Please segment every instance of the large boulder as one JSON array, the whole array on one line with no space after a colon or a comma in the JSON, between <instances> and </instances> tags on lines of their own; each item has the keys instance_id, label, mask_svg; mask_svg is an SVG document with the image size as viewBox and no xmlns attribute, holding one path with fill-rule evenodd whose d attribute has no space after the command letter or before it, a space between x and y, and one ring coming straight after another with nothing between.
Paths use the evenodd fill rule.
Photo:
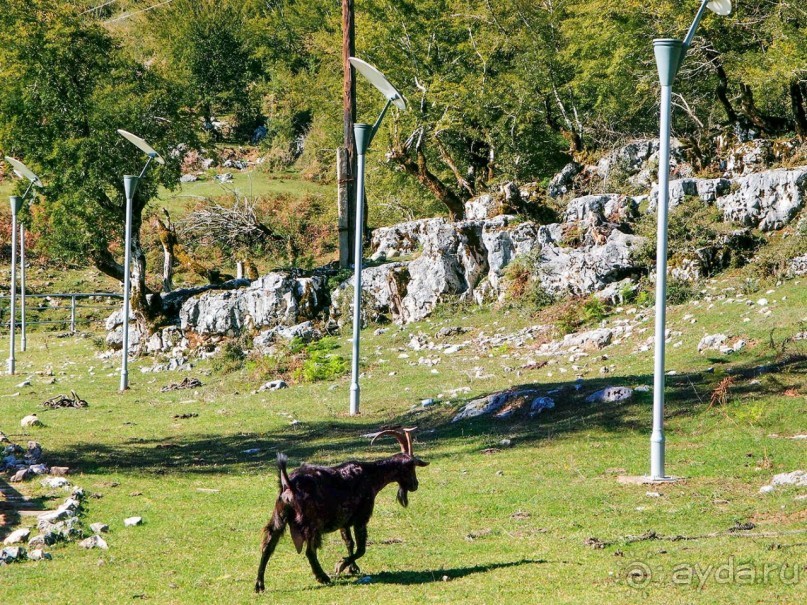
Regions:
<instances>
[{"instance_id":1,"label":"large boulder","mask_svg":"<svg viewBox=\"0 0 807 605\"><path fill-rule=\"evenodd\" d=\"M795 169L779 169L758 173L735 179L732 186L737 190L716 199L717 206L723 213L725 220L751 227L756 227L763 231L780 229L793 219L804 204L805 189L807 189L807 166Z\"/></svg>"},{"instance_id":2,"label":"large boulder","mask_svg":"<svg viewBox=\"0 0 807 605\"><path fill-rule=\"evenodd\" d=\"M807 254L791 259L789 263L789 273L793 276L800 276L807 275Z\"/></svg>"},{"instance_id":3,"label":"large boulder","mask_svg":"<svg viewBox=\"0 0 807 605\"><path fill-rule=\"evenodd\" d=\"M558 197L572 190L575 177L583 170L583 166L575 162L570 162L550 180L548 187L548 192L551 197Z\"/></svg>"},{"instance_id":4,"label":"large boulder","mask_svg":"<svg viewBox=\"0 0 807 605\"><path fill-rule=\"evenodd\" d=\"M632 142L605 155L596 165L596 172L603 180L607 180L617 170L628 175L632 175L639 172L653 155L659 152L659 139L640 139Z\"/></svg>"},{"instance_id":5,"label":"large boulder","mask_svg":"<svg viewBox=\"0 0 807 605\"><path fill-rule=\"evenodd\" d=\"M236 335L242 331L282 325L294 325L309 319L316 319L324 307L327 299L325 278L321 276L299 277L283 272L272 272L254 281L247 287L235 290L206 292L185 301L179 312L181 330L192 330L201 335Z\"/></svg>"},{"instance_id":6,"label":"large boulder","mask_svg":"<svg viewBox=\"0 0 807 605\"><path fill-rule=\"evenodd\" d=\"M405 295L410 280L409 263L397 262L362 269L362 324L370 321L375 322L400 321L402 317L402 299ZM352 276L331 292L330 318L341 326L352 321L354 287L355 281Z\"/></svg>"},{"instance_id":7,"label":"large boulder","mask_svg":"<svg viewBox=\"0 0 807 605\"><path fill-rule=\"evenodd\" d=\"M620 222L634 218L637 214L637 203L633 198L618 194L603 194L599 195L589 195L576 198L570 201L564 214L564 223L580 222L586 225L597 225L609 222Z\"/></svg>"},{"instance_id":8,"label":"large boulder","mask_svg":"<svg viewBox=\"0 0 807 605\"><path fill-rule=\"evenodd\" d=\"M550 295L561 296L566 294L587 295L600 290L612 282L621 280L628 274L636 270L632 255L633 250L645 241L643 237L627 234L614 229L608 236L604 244L581 248L564 248L555 243L547 243L543 246L538 266L542 286ZM545 235L551 233L546 229Z\"/></svg>"},{"instance_id":9,"label":"large boulder","mask_svg":"<svg viewBox=\"0 0 807 605\"><path fill-rule=\"evenodd\" d=\"M702 202L713 203L719 197L729 192L731 187L731 181L725 178L707 179L685 178L670 181L670 192L669 207L674 208L684 201L687 196L694 197L699 197ZM657 205L659 192L658 184L654 182L649 199L649 209L654 211Z\"/></svg>"}]
</instances>

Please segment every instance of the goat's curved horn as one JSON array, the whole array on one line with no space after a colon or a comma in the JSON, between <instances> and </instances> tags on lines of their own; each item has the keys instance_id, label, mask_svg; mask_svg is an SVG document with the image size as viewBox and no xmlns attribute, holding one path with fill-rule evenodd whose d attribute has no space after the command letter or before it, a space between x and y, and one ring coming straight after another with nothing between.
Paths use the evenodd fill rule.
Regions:
<instances>
[{"instance_id":1,"label":"goat's curved horn","mask_svg":"<svg viewBox=\"0 0 807 605\"><path fill-rule=\"evenodd\" d=\"M371 445L380 437L386 435L391 435L397 440L401 448L401 453L412 456L412 444L410 432L416 430L413 428L405 428L403 429L387 429L374 433L366 435L368 437L372 437Z\"/></svg>"}]
</instances>

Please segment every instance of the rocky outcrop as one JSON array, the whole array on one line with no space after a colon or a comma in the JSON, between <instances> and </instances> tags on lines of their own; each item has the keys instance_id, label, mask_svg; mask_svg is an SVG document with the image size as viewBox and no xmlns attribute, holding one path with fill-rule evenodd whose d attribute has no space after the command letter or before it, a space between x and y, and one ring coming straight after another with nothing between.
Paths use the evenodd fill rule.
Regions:
<instances>
[{"instance_id":1,"label":"rocky outcrop","mask_svg":"<svg viewBox=\"0 0 807 605\"><path fill-rule=\"evenodd\" d=\"M564 221L568 223L581 222L585 225L597 225L609 222L617 223L633 219L638 216L638 205L635 199L628 196L616 194L604 194L600 195L588 195L572 199L569 203L564 214Z\"/></svg>"},{"instance_id":2,"label":"rocky outcrop","mask_svg":"<svg viewBox=\"0 0 807 605\"><path fill-rule=\"evenodd\" d=\"M272 272L254 281L248 287L221 292L207 292L189 299L183 304L179 312L180 326L183 331L190 329L201 335L215 334L233 336L243 331L282 325L293 325L305 320L317 318L325 306L327 299L325 278L321 276L297 277L285 272Z\"/></svg>"},{"instance_id":3,"label":"rocky outcrop","mask_svg":"<svg viewBox=\"0 0 807 605\"><path fill-rule=\"evenodd\" d=\"M792 259L789 264L789 273L793 276L800 276L807 275L807 254L797 257Z\"/></svg>"},{"instance_id":4,"label":"rocky outcrop","mask_svg":"<svg viewBox=\"0 0 807 605\"><path fill-rule=\"evenodd\" d=\"M567 294L578 295L587 295L602 289L612 282L618 281L637 269L632 256L633 250L645 242L644 238L614 230L608 235L604 244L581 248L567 248L562 246L555 240L545 243L542 249L538 269L542 286L546 291L556 296ZM550 238L549 230L543 231Z\"/></svg>"},{"instance_id":5,"label":"rocky outcrop","mask_svg":"<svg viewBox=\"0 0 807 605\"><path fill-rule=\"evenodd\" d=\"M670 181L670 192L669 207L673 208L679 205L687 196L698 197L704 202L710 203L715 202L717 198L729 192L731 187L731 181L725 178L705 179L685 178ZM653 184L649 199L649 210L654 211L657 205L659 191L657 182Z\"/></svg>"},{"instance_id":6,"label":"rocky outcrop","mask_svg":"<svg viewBox=\"0 0 807 605\"><path fill-rule=\"evenodd\" d=\"M406 294L406 289L410 280L409 263L397 262L362 269L362 323L394 321L400 322L403 314L402 299ZM336 288L331 294L330 318L340 326L352 321L352 312L355 280L351 277Z\"/></svg>"},{"instance_id":7,"label":"rocky outcrop","mask_svg":"<svg viewBox=\"0 0 807 605\"><path fill-rule=\"evenodd\" d=\"M575 162L570 162L550 180L548 187L548 192L551 197L558 197L571 191L575 177L583 170L583 166Z\"/></svg>"},{"instance_id":8,"label":"rocky outcrop","mask_svg":"<svg viewBox=\"0 0 807 605\"><path fill-rule=\"evenodd\" d=\"M419 256L413 261L392 263L363 270L363 318L374 320L385 318L400 323L418 321L428 316L440 301L450 296L469 297L478 303L503 296L503 279L507 266L516 258L533 253L538 274L545 289L552 294L590 294L636 270L630 252L644 239L617 230L611 221L630 220L637 212L635 199L620 194L579 197L571 202L565 217L566 223L540 226L532 221L521 221L516 216L504 215L484 220L468 220L452 223L444 219L424 219L377 230L372 238L373 258L397 258L419 251ZM563 240L564 226L578 223L585 229L594 226L611 225L592 239L601 243L577 248L567 247ZM332 293L331 318L343 324L350 313L352 298L352 280L347 280Z\"/></svg>"},{"instance_id":9,"label":"rocky outcrop","mask_svg":"<svg viewBox=\"0 0 807 605\"><path fill-rule=\"evenodd\" d=\"M717 206L723 213L725 220L756 228L765 231L780 229L790 222L804 205L805 188L807 190L807 168L803 167L796 169L779 169L753 174L733 180L733 187L737 190L716 199Z\"/></svg>"}]
</instances>

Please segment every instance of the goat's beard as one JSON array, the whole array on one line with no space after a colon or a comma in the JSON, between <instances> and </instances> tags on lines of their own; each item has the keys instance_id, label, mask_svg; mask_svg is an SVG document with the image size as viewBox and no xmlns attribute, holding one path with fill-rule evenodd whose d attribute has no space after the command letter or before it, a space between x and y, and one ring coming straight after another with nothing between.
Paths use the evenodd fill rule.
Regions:
<instances>
[{"instance_id":1,"label":"goat's beard","mask_svg":"<svg viewBox=\"0 0 807 605\"><path fill-rule=\"evenodd\" d=\"M408 507L408 490L401 486L400 485L397 494L397 501L404 507Z\"/></svg>"}]
</instances>

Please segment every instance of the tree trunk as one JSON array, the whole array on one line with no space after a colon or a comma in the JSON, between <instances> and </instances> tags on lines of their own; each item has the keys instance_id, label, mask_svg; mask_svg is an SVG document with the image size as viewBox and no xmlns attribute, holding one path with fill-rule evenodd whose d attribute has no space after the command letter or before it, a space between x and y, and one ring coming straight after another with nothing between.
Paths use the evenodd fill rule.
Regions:
<instances>
[{"instance_id":1,"label":"tree trunk","mask_svg":"<svg viewBox=\"0 0 807 605\"><path fill-rule=\"evenodd\" d=\"M795 119L795 129L799 138L803 140L807 139L807 113L805 110L805 102L804 95L802 91L801 83L795 78L790 84L790 94L792 107Z\"/></svg>"},{"instance_id":2,"label":"tree trunk","mask_svg":"<svg viewBox=\"0 0 807 605\"><path fill-rule=\"evenodd\" d=\"M92 250L90 253L91 260L96 268L102 273L118 281L123 282L124 278L124 272L123 265L117 262L107 247L102 249Z\"/></svg>"},{"instance_id":3,"label":"tree trunk","mask_svg":"<svg viewBox=\"0 0 807 605\"><path fill-rule=\"evenodd\" d=\"M343 35L342 50L343 72L343 149L346 157L339 169L341 173L339 179L340 209L345 208L344 220L346 229L346 237L342 237L342 223L340 220L340 267L347 267L351 261L351 252L354 248L356 205L355 174L357 169L353 128L356 117L356 103L355 72L348 59L355 54L355 23L354 0L342 0L342 31ZM363 229L366 230L366 213Z\"/></svg>"},{"instance_id":4,"label":"tree trunk","mask_svg":"<svg viewBox=\"0 0 807 605\"><path fill-rule=\"evenodd\" d=\"M451 221L463 220L464 216L464 201L428 169L425 155L422 150L422 141L418 141L415 145L416 159L412 158L404 146L397 145L388 154L389 159L399 164L409 174L413 176L434 195L441 202L447 207Z\"/></svg>"},{"instance_id":5,"label":"tree trunk","mask_svg":"<svg viewBox=\"0 0 807 605\"><path fill-rule=\"evenodd\" d=\"M718 78L718 83L716 89L716 94L727 115L728 120L731 124L735 124L738 120L738 115L728 97L728 78L722 63L721 57L719 52L713 48L707 46L704 49L705 55L715 70Z\"/></svg>"},{"instance_id":6,"label":"tree trunk","mask_svg":"<svg viewBox=\"0 0 807 605\"><path fill-rule=\"evenodd\" d=\"M132 263L131 270L131 303L132 309L136 316L142 315L142 318L147 320L153 318L152 309L149 309L146 295L151 293L146 284L146 259L144 251L141 244L140 235L140 230L142 223L141 213L133 210L132 225L131 250Z\"/></svg>"},{"instance_id":7,"label":"tree trunk","mask_svg":"<svg viewBox=\"0 0 807 605\"><path fill-rule=\"evenodd\" d=\"M787 119L776 116L769 116L762 113L756 106L751 88L747 84L740 82L741 100L741 106L743 115L747 117L751 123L759 128L767 134L776 134L788 129L789 124Z\"/></svg>"},{"instance_id":8,"label":"tree trunk","mask_svg":"<svg viewBox=\"0 0 807 605\"><path fill-rule=\"evenodd\" d=\"M155 217L154 222L164 253L163 276L163 283L162 292L170 292L173 290L173 267L175 260L174 249L177 243L177 238L174 226L171 221L170 216L166 209L162 209L166 216L166 221L164 224L159 218Z\"/></svg>"}]
</instances>

